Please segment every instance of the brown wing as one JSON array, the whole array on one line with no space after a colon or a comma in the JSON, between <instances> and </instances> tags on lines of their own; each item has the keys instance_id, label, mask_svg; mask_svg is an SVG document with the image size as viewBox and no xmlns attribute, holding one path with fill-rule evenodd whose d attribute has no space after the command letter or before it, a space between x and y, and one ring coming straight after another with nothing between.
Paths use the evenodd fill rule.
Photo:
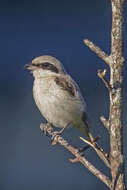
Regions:
<instances>
[{"instance_id":1,"label":"brown wing","mask_svg":"<svg viewBox=\"0 0 127 190\"><path fill-rule=\"evenodd\" d=\"M55 78L55 80L56 84L60 86L63 90L67 91L71 96L75 97L77 93L77 91L76 87L73 83L73 82L70 77L69 78L66 74L66 76L59 76Z\"/></svg>"}]
</instances>

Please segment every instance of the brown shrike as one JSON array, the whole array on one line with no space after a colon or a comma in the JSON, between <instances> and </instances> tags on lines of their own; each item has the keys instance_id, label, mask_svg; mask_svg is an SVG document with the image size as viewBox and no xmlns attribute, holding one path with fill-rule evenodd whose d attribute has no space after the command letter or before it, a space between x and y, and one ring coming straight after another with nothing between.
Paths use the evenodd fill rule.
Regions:
<instances>
[{"instance_id":1,"label":"brown shrike","mask_svg":"<svg viewBox=\"0 0 127 190\"><path fill-rule=\"evenodd\" d=\"M54 126L62 129L67 127L68 125L72 125L78 129L86 136L89 141L92 141L92 136L89 131L88 116L87 118L86 106L85 102L82 96L79 88L75 81L68 75L60 61L55 58L51 56L45 55L33 59L31 64L27 65L27 67L32 73L34 77L33 92L34 99L38 108L43 116L47 121L50 124Z\"/></svg>"}]
</instances>

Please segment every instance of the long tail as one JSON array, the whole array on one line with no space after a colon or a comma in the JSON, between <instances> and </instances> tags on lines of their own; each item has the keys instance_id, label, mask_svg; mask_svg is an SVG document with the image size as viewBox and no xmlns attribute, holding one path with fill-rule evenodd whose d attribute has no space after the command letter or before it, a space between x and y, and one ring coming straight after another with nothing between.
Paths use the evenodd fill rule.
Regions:
<instances>
[{"instance_id":1,"label":"long tail","mask_svg":"<svg viewBox=\"0 0 127 190\"><path fill-rule=\"evenodd\" d=\"M83 122L82 120L76 128L78 128L83 135L89 140L87 141L93 142L94 140L94 138L91 133L90 133L88 124Z\"/></svg>"},{"instance_id":2,"label":"long tail","mask_svg":"<svg viewBox=\"0 0 127 190\"><path fill-rule=\"evenodd\" d=\"M90 127L89 124L90 126L88 116L86 112L83 112L81 119L80 128L79 130L86 136L91 143L94 141L94 137L92 135L89 130Z\"/></svg>"}]
</instances>

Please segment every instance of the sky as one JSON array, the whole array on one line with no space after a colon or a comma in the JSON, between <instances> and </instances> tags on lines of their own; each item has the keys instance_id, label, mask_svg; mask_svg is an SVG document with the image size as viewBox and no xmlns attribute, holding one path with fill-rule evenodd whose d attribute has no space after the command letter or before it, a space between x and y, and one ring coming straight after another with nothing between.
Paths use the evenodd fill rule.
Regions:
<instances>
[{"instance_id":1,"label":"sky","mask_svg":"<svg viewBox=\"0 0 127 190\"><path fill-rule=\"evenodd\" d=\"M92 41L108 53L110 52L111 9L110 0L67 0L62 1L54 0L39 0L33 1L9 0L1 1L0 10L0 42L0 48L1 52L0 57L0 116L1 125L0 128L0 148L1 152L0 161L0 177L1 175L0 186L0 190L36 190L48 190L52 188L52 190L65 190L78 189L82 190L87 187L87 190L102 188L105 190L108 188L79 163L71 164L68 159L73 156L63 148L58 145L52 147L50 139L41 133L39 127L40 123L44 120L37 108L34 102L32 94L33 78L31 74L25 70L24 65L30 63L33 58L42 55L52 55L61 61L68 72L79 85L87 105L88 112L91 122L91 130L94 136L100 135L100 139L98 143L107 151L109 151L109 136L106 130L100 122L99 117L104 114L108 119L109 103L109 99L107 90L102 82L97 76L97 70L106 68L109 71L107 65L84 45L83 40L88 39ZM123 100L124 106L124 143L125 161L126 159L126 148L127 128L126 130L127 121L126 117L127 111L127 89L126 91L127 82L126 78L127 74L127 6L126 2L124 10L123 28L124 40L124 54L125 58L124 75L124 96ZM67 130L63 136L73 145L80 147L84 144L79 140L80 132L73 128ZM109 171L91 149L85 152L85 156L102 171L110 176ZM108 72L107 79L110 76Z\"/></svg>"}]
</instances>

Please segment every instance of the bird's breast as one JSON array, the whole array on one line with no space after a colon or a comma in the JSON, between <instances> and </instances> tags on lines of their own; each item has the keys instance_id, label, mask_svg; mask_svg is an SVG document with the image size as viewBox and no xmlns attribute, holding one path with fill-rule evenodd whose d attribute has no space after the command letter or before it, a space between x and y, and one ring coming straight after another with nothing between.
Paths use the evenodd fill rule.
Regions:
<instances>
[{"instance_id":1,"label":"bird's breast","mask_svg":"<svg viewBox=\"0 0 127 190\"><path fill-rule=\"evenodd\" d=\"M60 88L54 81L54 80L43 79L39 80L39 79L34 81L33 94L36 104L42 114L45 118L45 119L51 123L55 126L63 127L64 126L69 123L73 122L73 120L77 120L80 116L82 113L84 109L84 106L81 100L76 100L72 97L65 91Z\"/></svg>"},{"instance_id":2,"label":"bird's breast","mask_svg":"<svg viewBox=\"0 0 127 190\"><path fill-rule=\"evenodd\" d=\"M57 113L55 112L59 112L60 98L61 95L60 94L58 91L59 91L53 82L53 80L47 79L38 79L34 81L33 91L33 95L37 106L42 114L45 118L47 120L50 122L54 119L54 117L56 121L57 118L55 118L56 117Z\"/></svg>"},{"instance_id":3,"label":"bird's breast","mask_svg":"<svg viewBox=\"0 0 127 190\"><path fill-rule=\"evenodd\" d=\"M34 82L33 91L33 95L36 103L40 111L43 112L46 110L44 109L48 109L48 103L49 95L49 91L51 84L51 82L47 80L43 79L36 79Z\"/></svg>"}]
</instances>

